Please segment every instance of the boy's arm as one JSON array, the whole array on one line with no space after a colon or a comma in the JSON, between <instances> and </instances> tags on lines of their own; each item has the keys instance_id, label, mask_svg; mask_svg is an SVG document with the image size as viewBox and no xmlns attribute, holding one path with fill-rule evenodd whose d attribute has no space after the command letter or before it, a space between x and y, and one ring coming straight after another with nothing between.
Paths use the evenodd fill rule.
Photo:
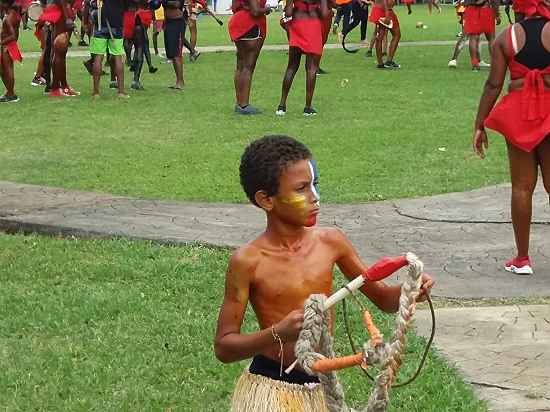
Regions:
<instances>
[{"instance_id":1,"label":"boy's arm","mask_svg":"<svg viewBox=\"0 0 550 412\"><path fill-rule=\"evenodd\" d=\"M401 292L401 285L390 286L381 281L376 282L366 282L359 290L366 296L381 310L385 312L396 312L399 307L399 299ZM364 272L367 268L362 262L355 249L345 235L339 230L336 231L341 238L338 243L340 246L340 256L336 263L347 278L351 281ZM428 274L422 274L422 283L420 293L417 299L418 302L426 300L426 295L429 295L435 282Z\"/></svg>"},{"instance_id":2,"label":"boy's arm","mask_svg":"<svg viewBox=\"0 0 550 412\"><path fill-rule=\"evenodd\" d=\"M10 12L2 28L2 34L5 38L0 41L0 45L4 45L9 43L13 41L17 41L18 36L16 23L16 19L14 19L15 12Z\"/></svg>"},{"instance_id":3,"label":"boy's arm","mask_svg":"<svg viewBox=\"0 0 550 412\"><path fill-rule=\"evenodd\" d=\"M241 334L241 326L248 303L251 281L256 263L250 252L239 250L232 255L227 269L223 302L220 310L214 344L215 353L217 358L224 363L235 362L253 357L279 344L272 334L271 328L248 334ZM276 325L275 332L282 334L284 328Z\"/></svg>"}]
</instances>

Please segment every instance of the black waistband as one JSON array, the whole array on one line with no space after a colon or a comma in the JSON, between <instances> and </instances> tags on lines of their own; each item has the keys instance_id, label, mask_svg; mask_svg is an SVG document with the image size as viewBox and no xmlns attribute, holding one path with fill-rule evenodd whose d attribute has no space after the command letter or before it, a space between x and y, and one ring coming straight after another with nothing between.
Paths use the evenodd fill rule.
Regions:
<instances>
[{"instance_id":1,"label":"black waistband","mask_svg":"<svg viewBox=\"0 0 550 412\"><path fill-rule=\"evenodd\" d=\"M250 373L261 375L272 379L302 385L306 383L319 383L319 379L315 376L308 375L308 374L294 368L288 375L284 370L287 366L283 365L283 375L280 377L280 363L262 355L259 355L254 357L249 369Z\"/></svg>"}]
</instances>

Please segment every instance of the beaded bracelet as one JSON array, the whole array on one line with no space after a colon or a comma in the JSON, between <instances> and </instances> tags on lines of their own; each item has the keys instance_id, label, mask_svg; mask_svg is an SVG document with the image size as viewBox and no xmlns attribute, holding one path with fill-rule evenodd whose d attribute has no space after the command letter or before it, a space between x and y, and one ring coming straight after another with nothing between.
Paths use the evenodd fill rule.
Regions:
<instances>
[{"instance_id":1,"label":"beaded bracelet","mask_svg":"<svg viewBox=\"0 0 550 412\"><path fill-rule=\"evenodd\" d=\"M276 340L280 347L279 358L280 356L280 376L282 376L283 368L283 348L284 344L282 340L279 335L275 332L275 324L271 324L271 332L274 339Z\"/></svg>"}]
</instances>

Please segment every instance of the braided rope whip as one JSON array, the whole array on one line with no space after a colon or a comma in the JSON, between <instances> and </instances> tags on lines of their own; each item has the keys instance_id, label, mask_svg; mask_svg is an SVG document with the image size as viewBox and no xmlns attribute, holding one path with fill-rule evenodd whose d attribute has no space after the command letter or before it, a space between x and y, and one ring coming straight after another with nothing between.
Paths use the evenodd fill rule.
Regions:
<instances>
[{"instance_id":1,"label":"braided rope whip","mask_svg":"<svg viewBox=\"0 0 550 412\"><path fill-rule=\"evenodd\" d=\"M363 361L367 364L380 366L381 370L375 380L375 388L369 399L367 406L362 412L385 412L389 402L389 393L396 374L402 363L406 340L406 336L410 325L410 321L416 309L416 300L420 291L423 263L412 253L406 253L408 271L401 290L399 302L399 309L396 316L396 329L392 334L389 342L380 342L382 335L378 336L378 343L374 344L370 340L364 344ZM326 307L327 296L320 294L310 296L305 305L303 327L295 346L295 354L300 365L310 374L319 376L325 396L327 406L330 412L357 412L346 405L343 389L339 382L335 371L317 373L314 369L314 362L319 360L336 358L333 349L333 338L330 332L330 315ZM314 351L318 346L319 352Z\"/></svg>"}]
</instances>

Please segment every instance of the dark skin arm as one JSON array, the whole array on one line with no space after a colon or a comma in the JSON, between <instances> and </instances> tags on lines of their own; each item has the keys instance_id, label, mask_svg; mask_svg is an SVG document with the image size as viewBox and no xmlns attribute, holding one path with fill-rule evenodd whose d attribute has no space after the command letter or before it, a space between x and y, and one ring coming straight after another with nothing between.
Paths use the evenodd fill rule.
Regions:
<instances>
[{"instance_id":1,"label":"dark skin arm","mask_svg":"<svg viewBox=\"0 0 550 412\"><path fill-rule=\"evenodd\" d=\"M67 25L67 30L73 31L74 27L74 23L72 19L68 17L67 6L67 1L65 0L55 0L55 3L61 8L65 21L66 27Z\"/></svg>"},{"instance_id":2,"label":"dark skin arm","mask_svg":"<svg viewBox=\"0 0 550 412\"><path fill-rule=\"evenodd\" d=\"M17 41L18 37L18 33L16 19L14 18L15 12L9 10L7 19L3 22L2 29L2 40L0 41L0 45L4 45L9 43L13 41Z\"/></svg>"},{"instance_id":3,"label":"dark skin arm","mask_svg":"<svg viewBox=\"0 0 550 412\"><path fill-rule=\"evenodd\" d=\"M490 0L490 5L493 11L497 25L500 25L501 21L501 18L499 8L499 4L498 0Z\"/></svg>"},{"instance_id":4,"label":"dark skin arm","mask_svg":"<svg viewBox=\"0 0 550 412\"><path fill-rule=\"evenodd\" d=\"M88 24L89 20L89 12L90 0L84 0L83 4L82 15L82 29L85 33L89 33L90 32L90 28Z\"/></svg>"},{"instance_id":5,"label":"dark skin arm","mask_svg":"<svg viewBox=\"0 0 550 412\"><path fill-rule=\"evenodd\" d=\"M487 118L495 104L502 90L508 65L509 56L506 56L508 29L504 29L497 37L493 44L491 55L491 65L489 75L485 83L480 100L475 125L473 141L473 146L474 150L481 158L485 158L484 148L488 149L488 141L486 132L483 125L484 120Z\"/></svg>"},{"instance_id":6,"label":"dark skin arm","mask_svg":"<svg viewBox=\"0 0 550 412\"><path fill-rule=\"evenodd\" d=\"M326 18L328 15L328 9L327 0L320 0L320 14L322 18Z\"/></svg>"}]
</instances>

